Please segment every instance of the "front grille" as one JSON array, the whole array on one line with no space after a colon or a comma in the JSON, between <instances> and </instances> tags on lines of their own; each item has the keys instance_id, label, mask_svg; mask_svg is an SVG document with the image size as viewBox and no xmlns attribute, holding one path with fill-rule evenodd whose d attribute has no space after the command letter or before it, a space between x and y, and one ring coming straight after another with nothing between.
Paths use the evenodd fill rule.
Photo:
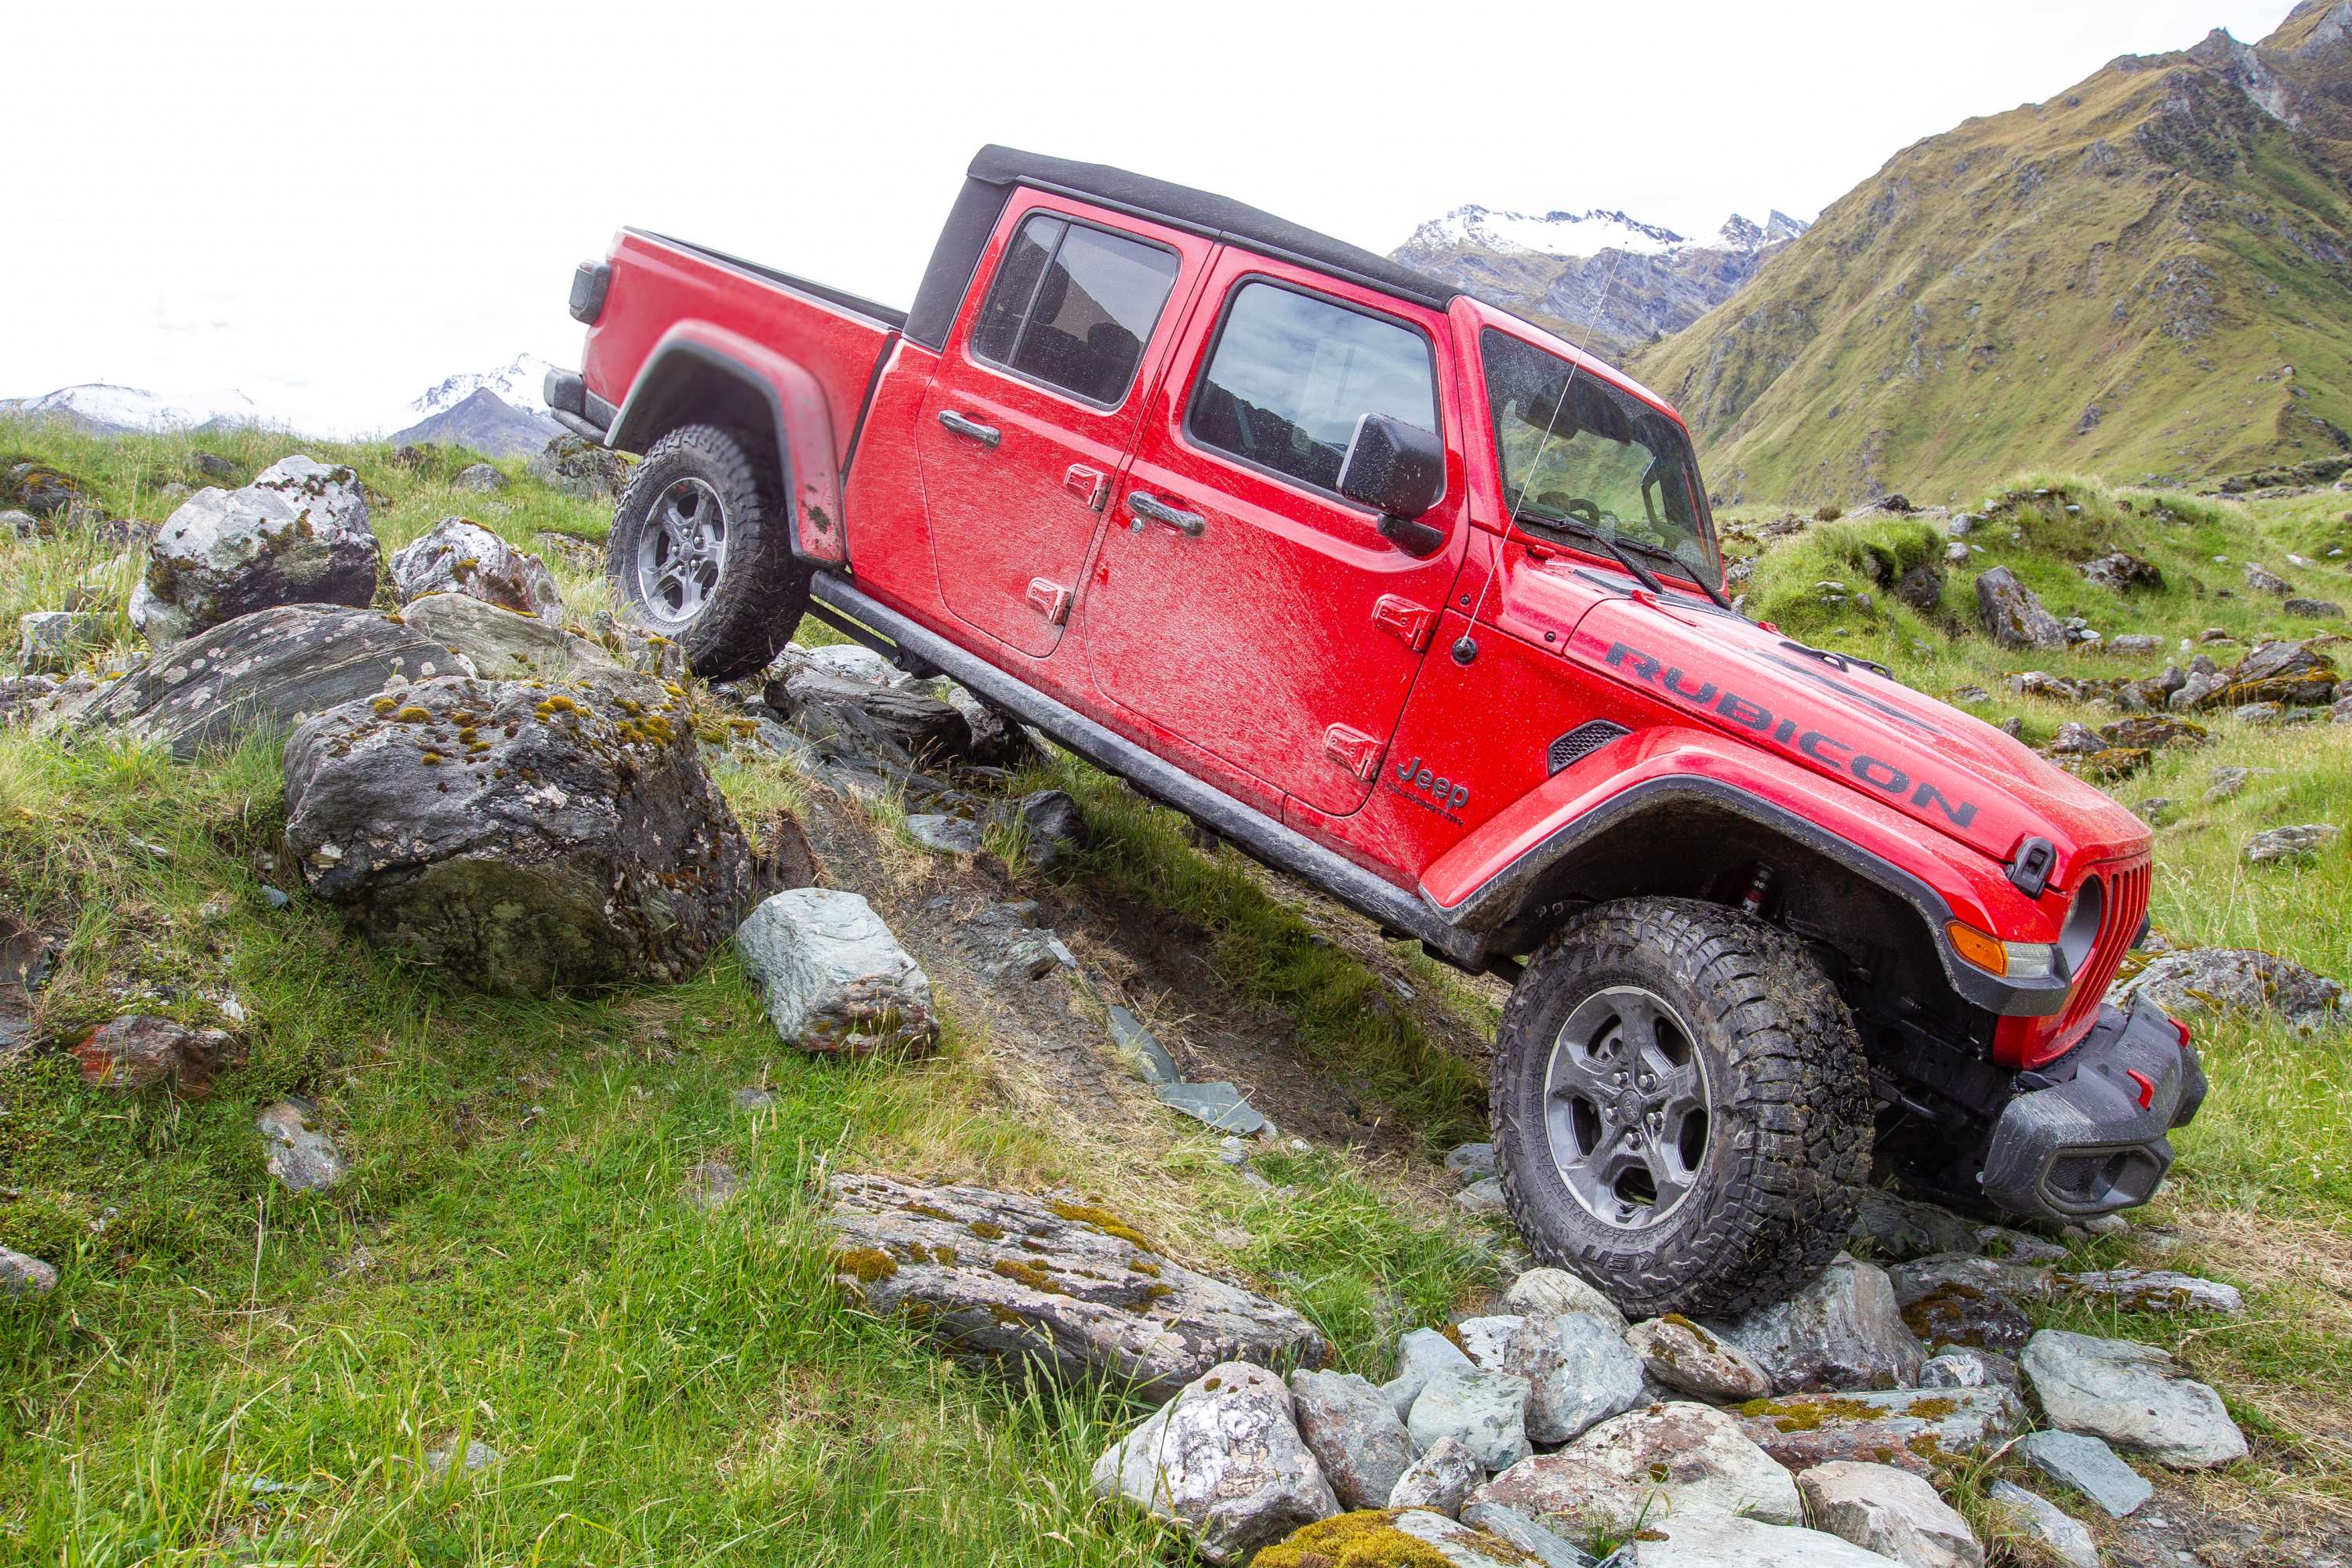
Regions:
<instances>
[{"instance_id":1,"label":"front grille","mask_svg":"<svg viewBox=\"0 0 2352 1568\"><path fill-rule=\"evenodd\" d=\"M1631 732L1626 727L1603 720L1594 720L1582 724L1556 739L1548 749L1549 774L1555 774L1614 740Z\"/></svg>"},{"instance_id":2,"label":"front grille","mask_svg":"<svg viewBox=\"0 0 2352 1568\"><path fill-rule=\"evenodd\" d=\"M2152 878L2148 862L2097 869L2092 873L2104 883L2105 905L2102 922L2088 958L2075 974L2068 1001L2052 1037L2050 1055L2072 1047L2096 1022L2105 994L2138 931L2149 900Z\"/></svg>"}]
</instances>

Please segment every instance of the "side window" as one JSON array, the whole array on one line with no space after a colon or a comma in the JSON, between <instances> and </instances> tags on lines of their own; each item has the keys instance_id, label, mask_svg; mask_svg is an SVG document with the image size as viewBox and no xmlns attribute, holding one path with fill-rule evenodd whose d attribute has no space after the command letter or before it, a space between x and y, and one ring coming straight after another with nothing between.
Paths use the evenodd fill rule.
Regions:
<instances>
[{"instance_id":1,"label":"side window","mask_svg":"<svg viewBox=\"0 0 2352 1568\"><path fill-rule=\"evenodd\" d=\"M1024 223L1010 245L975 324L971 348L980 358L1100 405L1114 405L1126 399L1144 348L1171 290L1180 265L1175 253L1136 239L1039 213Z\"/></svg>"},{"instance_id":2,"label":"side window","mask_svg":"<svg viewBox=\"0 0 2352 1568\"><path fill-rule=\"evenodd\" d=\"M1433 351L1425 336L1410 327L1282 286L1250 281L1236 290L1188 415L1188 429L1198 442L1319 489L1334 489L1343 458L1361 416L1381 413L1435 431L1437 425Z\"/></svg>"}]
</instances>

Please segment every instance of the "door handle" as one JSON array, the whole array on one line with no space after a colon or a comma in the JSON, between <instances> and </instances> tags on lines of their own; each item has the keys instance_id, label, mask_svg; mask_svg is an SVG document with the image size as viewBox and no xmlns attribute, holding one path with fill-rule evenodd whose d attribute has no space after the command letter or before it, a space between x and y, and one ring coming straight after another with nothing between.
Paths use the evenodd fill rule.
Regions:
<instances>
[{"instance_id":1,"label":"door handle","mask_svg":"<svg viewBox=\"0 0 2352 1568\"><path fill-rule=\"evenodd\" d=\"M957 411L943 409L937 414L940 424L951 432L974 439L992 448L998 447L1002 434L994 427L971 419Z\"/></svg>"},{"instance_id":2,"label":"door handle","mask_svg":"<svg viewBox=\"0 0 2352 1568\"><path fill-rule=\"evenodd\" d=\"M1170 525L1189 536L1200 536L1205 530L1205 519L1200 514L1171 506L1147 493L1139 490L1129 492L1126 502L1138 520L1135 527L1139 531L1144 519Z\"/></svg>"}]
</instances>

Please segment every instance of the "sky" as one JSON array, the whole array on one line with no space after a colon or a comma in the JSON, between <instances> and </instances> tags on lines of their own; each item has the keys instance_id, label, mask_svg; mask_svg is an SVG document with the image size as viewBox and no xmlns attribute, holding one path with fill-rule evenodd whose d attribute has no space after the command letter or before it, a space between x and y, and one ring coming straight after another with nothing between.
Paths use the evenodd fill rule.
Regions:
<instances>
[{"instance_id":1,"label":"sky","mask_svg":"<svg viewBox=\"0 0 2352 1568\"><path fill-rule=\"evenodd\" d=\"M1453 206L1622 211L1691 236L1710 236L1729 214L1813 216L1906 144L1969 118L2053 97L2116 55L2186 47L2216 26L2255 42L2284 18L2292 0L1977 0L1966 8L1863 0L1684 0L1676 5L1465 0L1444 7L1207 3L1181 7L996 0L958 5L753 4L242 3L201 6L76 2L18 6L7 25L12 56L49 64L10 79L13 225L0 249L0 396L101 380L183 398L237 388L274 419L321 433L388 432L428 385L529 353L574 365L581 331L563 310L570 272L625 224L675 234L887 302L907 301L971 152L986 141L1124 167L1228 194L1381 252Z\"/></svg>"}]
</instances>

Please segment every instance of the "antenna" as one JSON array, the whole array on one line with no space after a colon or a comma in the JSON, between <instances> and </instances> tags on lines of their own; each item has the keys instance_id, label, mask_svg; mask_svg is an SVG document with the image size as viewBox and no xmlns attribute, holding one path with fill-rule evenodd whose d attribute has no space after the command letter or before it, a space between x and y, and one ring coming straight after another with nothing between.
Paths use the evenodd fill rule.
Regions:
<instances>
[{"instance_id":1,"label":"antenna","mask_svg":"<svg viewBox=\"0 0 2352 1568\"><path fill-rule=\"evenodd\" d=\"M1570 369L1528 471L1528 481L1522 484L1513 499L1507 527L1515 529L1530 484L1556 433L1558 420L1575 381L1582 369L1581 358L1595 331L1595 324L1613 287L1614 273L1624 252L1616 247L1609 248L1610 264L1592 311L1592 317L1585 325L1585 342L1574 345L1579 357L1570 360Z\"/></svg>"}]
</instances>

